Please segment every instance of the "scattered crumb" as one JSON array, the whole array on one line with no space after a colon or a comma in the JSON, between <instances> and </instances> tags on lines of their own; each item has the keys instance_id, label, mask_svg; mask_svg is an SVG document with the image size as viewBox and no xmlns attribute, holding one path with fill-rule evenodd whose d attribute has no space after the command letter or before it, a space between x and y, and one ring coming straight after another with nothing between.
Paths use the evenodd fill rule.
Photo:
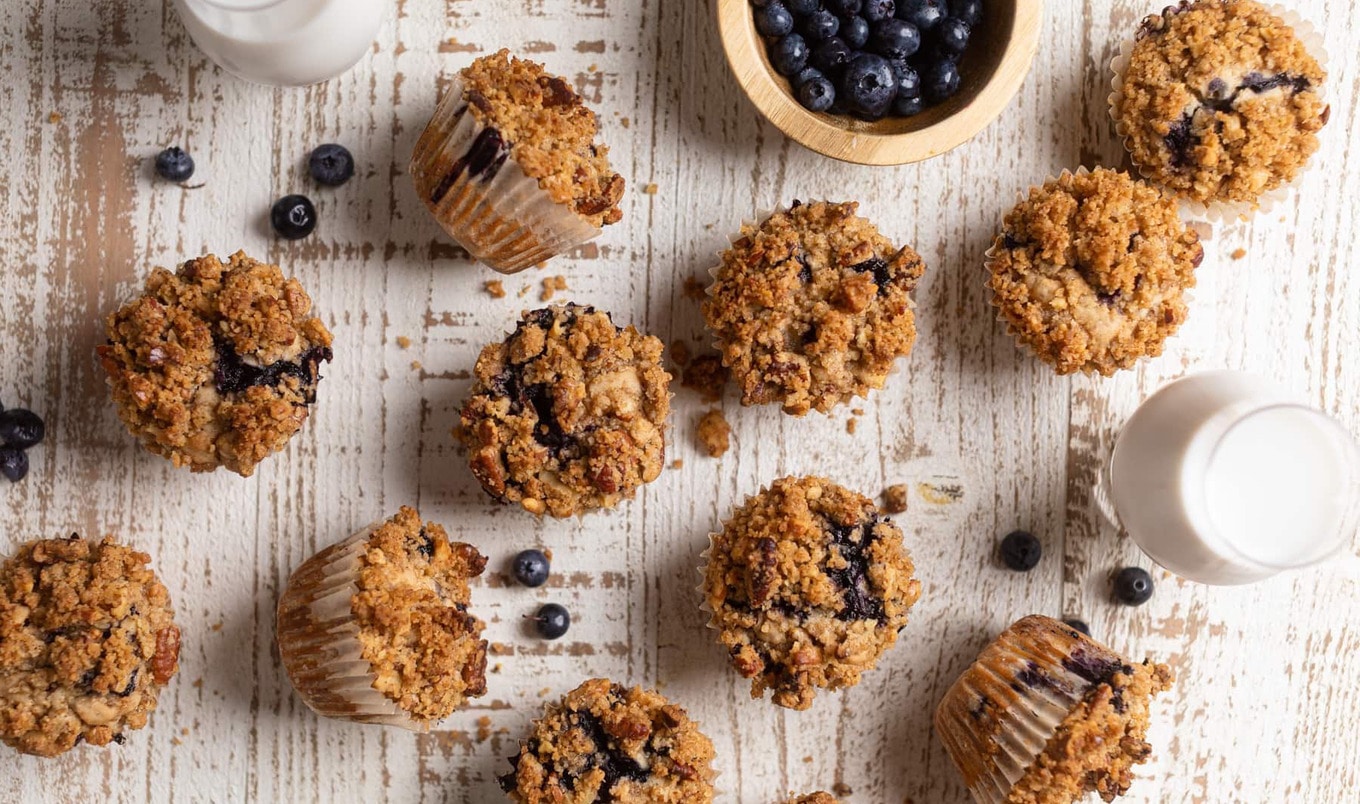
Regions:
<instances>
[{"instance_id":1,"label":"scattered crumb","mask_svg":"<svg viewBox=\"0 0 1360 804\"><path fill-rule=\"evenodd\" d=\"M200 690L203 686L203 680L201 677L196 679L192 684L193 687Z\"/></svg>"},{"instance_id":2,"label":"scattered crumb","mask_svg":"<svg viewBox=\"0 0 1360 804\"><path fill-rule=\"evenodd\" d=\"M499 661L492 666L491 671L493 673L500 673L502 670L502 665Z\"/></svg>"},{"instance_id":3,"label":"scattered crumb","mask_svg":"<svg viewBox=\"0 0 1360 804\"><path fill-rule=\"evenodd\" d=\"M541 697L545 697L551 693L551 688L545 687L538 691L538 695Z\"/></svg>"},{"instance_id":4,"label":"scattered crumb","mask_svg":"<svg viewBox=\"0 0 1360 804\"><path fill-rule=\"evenodd\" d=\"M832 791L837 797L847 797L853 794L852 788L848 785L841 781L837 781L833 786Z\"/></svg>"},{"instance_id":5,"label":"scattered crumb","mask_svg":"<svg viewBox=\"0 0 1360 804\"><path fill-rule=\"evenodd\" d=\"M621 118L620 123L624 129L629 129L631 126L631 122L630 118L625 116Z\"/></svg>"},{"instance_id":6,"label":"scattered crumb","mask_svg":"<svg viewBox=\"0 0 1360 804\"><path fill-rule=\"evenodd\" d=\"M683 469L684 463L682 459L677 458L671 462L671 468L675 470Z\"/></svg>"},{"instance_id":7,"label":"scattered crumb","mask_svg":"<svg viewBox=\"0 0 1360 804\"><path fill-rule=\"evenodd\" d=\"M815 759L810 755L806 755L808 756L803 757L802 761L806 764L811 764Z\"/></svg>"},{"instance_id":8,"label":"scattered crumb","mask_svg":"<svg viewBox=\"0 0 1360 804\"><path fill-rule=\"evenodd\" d=\"M545 269L549 264L547 260L535 264L535 269L540 270Z\"/></svg>"},{"instance_id":9,"label":"scattered crumb","mask_svg":"<svg viewBox=\"0 0 1360 804\"><path fill-rule=\"evenodd\" d=\"M492 642L489 646L489 651L492 655L499 656L510 656L514 654L514 650L513 646L497 642Z\"/></svg>"},{"instance_id":10,"label":"scattered crumb","mask_svg":"<svg viewBox=\"0 0 1360 804\"><path fill-rule=\"evenodd\" d=\"M686 297L692 300L701 301L705 298L707 285L700 277L692 275L686 278L683 283L683 292Z\"/></svg>"},{"instance_id":11,"label":"scattered crumb","mask_svg":"<svg viewBox=\"0 0 1360 804\"><path fill-rule=\"evenodd\" d=\"M598 65L593 63L587 67L587 72L594 73L598 71Z\"/></svg>"},{"instance_id":12,"label":"scattered crumb","mask_svg":"<svg viewBox=\"0 0 1360 804\"><path fill-rule=\"evenodd\" d=\"M710 457L719 458L729 450L731 429L720 409L712 409L702 415L696 427L696 432L701 446Z\"/></svg>"},{"instance_id":13,"label":"scattered crumb","mask_svg":"<svg viewBox=\"0 0 1360 804\"><path fill-rule=\"evenodd\" d=\"M489 739L492 733L492 722L489 716L484 715L475 720L477 728L476 739L478 743L482 743Z\"/></svg>"},{"instance_id":14,"label":"scattered crumb","mask_svg":"<svg viewBox=\"0 0 1360 804\"><path fill-rule=\"evenodd\" d=\"M544 555L550 563L553 559L553 551L549 548L544 548L542 551Z\"/></svg>"},{"instance_id":15,"label":"scattered crumb","mask_svg":"<svg viewBox=\"0 0 1360 804\"><path fill-rule=\"evenodd\" d=\"M170 741L172 746L178 746L183 744L181 740L176 737L172 737Z\"/></svg>"},{"instance_id":16,"label":"scattered crumb","mask_svg":"<svg viewBox=\"0 0 1360 804\"><path fill-rule=\"evenodd\" d=\"M1241 260L1247 255L1247 251L1243 248L1239 247L1232 252L1230 256L1232 260Z\"/></svg>"},{"instance_id":17,"label":"scattered crumb","mask_svg":"<svg viewBox=\"0 0 1360 804\"><path fill-rule=\"evenodd\" d=\"M54 111L48 114L48 122L54 124L62 122L63 118L62 114L58 112Z\"/></svg>"},{"instance_id":18,"label":"scattered crumb","mask_svg":"<svg viewBox=\"0 0 1360 804\"><path fill-rule=\"evenodd\" d=\"M517 294L519 298L522 298L528 294L531 288L529 285L526 285L521 288Z\"/></svg>"},{"instance_id":19,"label":"scattered crumb","mask_svg":"<svg viewBox=\"0 0 1360 804\"><path fill-rule=\"evenodd\" d=\"M678 365L683 367L689 363L690 359L690 353L688 344L684 341L678 339L673 341L670 347L671 355L672 360Z\"/></svg>"},{"instance_id":20,"label":"scattered crumb","mask_svg":"<svg viewBox=\"0 0 1360 804\"><path fill-rule=\"evenodd\" d=\"M542 289L539 297L541 302L547 302L551 300L556 292L568 289L565 277L561 275L557 275L542 279Z\"/></svg>"},{"instance_id":21,"label":"scattered crumb","mask_svg":"<svg viewBox=\"0 0 1360 804\"><path fill-rule=\"evenodd\" d=\"M862 408L852 408L851 413L855 416L863 416L865 412Z\"/></svg>"},{"instance_id":22,"label":"scattered crumb","mask_svg":"<svg viewBox=\"0 0 1360 804\"><path fill-rule=\"evenodd\" d=\"M654 183L647 183L642 189L643 194L653 195L657 194L658 190L658 185Z\"/></svg>"},{"instance_id":23,"label":"scattered crumb","mask_svg":"<svg viewBox=\"0 0 1360 804\"><path fill-rule=\"evenodd\" d=\"M503 298L507 295L501 280L487 280L484 284L484 288L488 294L494 298Z\"/></svg>"},{"instance_id":24,"label":"scattered crumb","mask_svg":"<svg viewBox=\"0 0 1360 804\"><path fill-rule=\"evenodd\" d=\"M728 379L728 369L723 366L718 354L707 354L694 358L683 370L682 386L699 392L704 402L716 402L722 398L725 385Z\"/></svg>"},{"instance_id":25,"label":"scattered crumb","mask_svg":"<svg viewBox=\"0 0 1360 804\"><path fill-rule=\"evenodd\" d=\"M398 336L395 340L399 348L404 350L407 349L411 346L412 342L410 338L406 336Z\"/></svg>"},{"instance_id":26,"label":"scattered crumb","mask_svg":"<svg viewBox=\"0 0 1360 804\"><path fill-rule=\"evenodd\" d=\"M857 427L857 419L852 417L853 418L848 419L845 426L846 432L849 434L855 434Z\"/></svg>"},{"instance_id":27,"label":"scattered crumb","mask_svg":"<svg viewBox=\"0 0 1360 804\"><path fill-rule=\"evenodd\" d=\"M412 361L410 365L411 370L415 371L419 371L423 369L423 364L419 361Z\"/></svg>"},{"instance_id":28,"label":"scattered crumb","mask_svg":"<svg viewBox=\"0 0 1360 804\"><path fill-rule=\"evenodd\" d=\"M180 732L182 736L186 736L190 735L190 729L187 727L183 727Z\"/></svg>"},{"instance_id":29,"label":"scattered crumb","mask_svg":"<svg viewBox=\"0 0 1360 804\"><path fill-rule=\"evenodd\" d=\"M905 484L896 484L887 487L882 491L883 507L884 512L890 514L897 514L907 511L909 487Z\"/></svg>"},{"instance_id":30,"label":"scattered crumb","mask_svg":"<svg viewBox=\"0 0 1360 804\"><path fill-rule=\"evenodd\" d=\"M220 621L209 627L212 632L220 632L224 626L223 622Z\"/></svg>"}]
</instances>

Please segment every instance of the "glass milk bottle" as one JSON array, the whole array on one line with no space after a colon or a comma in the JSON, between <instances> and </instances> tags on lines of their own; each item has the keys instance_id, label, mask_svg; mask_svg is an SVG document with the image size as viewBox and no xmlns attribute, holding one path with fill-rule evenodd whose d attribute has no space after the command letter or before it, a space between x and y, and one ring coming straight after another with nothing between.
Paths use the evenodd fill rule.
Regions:
<instances>
[{"instance_id":1,"label":"glass milk bottle","mask_svg":"<svg viewBox=\"0 0 1360 804\"><path fill-rule=\"evenodd\" d=\"M181 17L197 46L222 68L242 78L260 83L284 86L301 86L329 80L349 70L367 53L392 6L391 0L174 0Z\"/></svg>"},{"instance_id":2,"label":"glass milk bottle","mask_svg":"<svg viewBox=\"0 0 1360 804\"><path fill-rule=\"evenodd\" d=\"M1177 575L1206 584L1243 584L1265 579L1282 571L1316 564L1354 542L1360 497L1360 447L1337 421L1297 401L1264 378L1239 372L1215 371L1188 376L1161 389L1139 407L1119 434L1103 481L1105 494L1118 521L1148 557Z\"/></svg>"}]
</instances>

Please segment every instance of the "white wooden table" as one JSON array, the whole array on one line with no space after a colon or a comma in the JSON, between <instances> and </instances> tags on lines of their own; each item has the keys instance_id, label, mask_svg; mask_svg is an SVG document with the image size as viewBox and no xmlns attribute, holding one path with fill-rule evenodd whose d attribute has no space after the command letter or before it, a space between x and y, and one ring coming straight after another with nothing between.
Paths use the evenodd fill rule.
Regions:
<instances>
[{"instance_id":1,"label":"white wooden table","mask_svg":"<svg viewBox=\"0 0 1360 804\"><path fill-rule=\"evenodd\" d=\"M1162 0L1050 1L1035 71L1002 119L965 147L921 165L877 170L832 163L792 144L756 116L726 71L706 3L699 0L403 0L367 61L341 80L304 90L269 90L224 75L198 53L165 0L9 0L0 25L0 400L44 413L51 429L26 483L0 487L4 552L28 537L111 533L148 551L171 591L184 637L182 668L148 727L109 749L82 748L48 762L0 750L0 801L501 801L493 779L541 704L592 675L660 687L700 720L717 747L722 801L765 804L788 792L847 786L851 802L950 804L968 799L930 729L930 713L947 686L996 630L1030 612L1082 617L1113 647L1172 662L1181 681L1158 708L1154 760L1140 771L1130 802L1354 802L1360 778L1360 556L1244 589L1208 589L1160 574L1157 596L1139 610L1109 603L1107 573L1143 557L1097 516L1089 492L1112 434L1138 401L1166 380L1200 368L1238 367L1273 375L1360 431L1360 178L1355 21L1346 0L1306 0L1296 5L1326 33L1333 113L1313 169L1288 209L1215 231L1188 322L1160 359L1113 379L1061 378L1014 347L986 303L980 257L1016 192L1063 168L1121 161L1104 109L1114 43ZM926 260L916 350L846 432L848 413L798 420L724 400L736 445L721 461L700 456L693 425L705 406L688 390L675 397L672 457L684 460L614 514L545 522L485 499L449 437L477 350L536 302L542 278L563 273L574 297L671 341L704 341L697 305L680 293L683 278L703 272L740 218L782 200L850 196L892 237L915 244ZM106 313L129 297L151 266L238 248L279 263L302 280L337 340L319 403L302 433L253 477L190 475L139 449L118 423L92 355ZM695 567L710 528L760 484L790 472L820 472L873 496L887 483L911 484L911 509L902 518L926 591L900 641L861 685L798 714L750 699L698 613ZM496 569L521 547L546 544L556 555L553 585L532 593L489 573L473 596L496 648L487 696L428 736L317 719L292 694L272 646L274 600L289 572L311 552L408 503L488 553ZM490 271L465 261L425 214L404 173L409 152L435 101L439 77L502 45L531 54L573 79L600 113L615 166L630 180L623 223L546 270L508 279L500 301L481 291ZM313 196L323 219L316 235L294 245L272 238L263 221L272 199L296 190ZM346 187L321 192L305 175L305 154L324 141L346 142L364 167ZM999 569L993 557L998 536L1019 525L1042 535L1047 558L1028 576ZM167 144L183 144L198 158L197 190L152 182L148 159ZM577 618L570 635L550 644L527 635L519 618L545 600L565 602Z\"/></svg>"}]
</instances>

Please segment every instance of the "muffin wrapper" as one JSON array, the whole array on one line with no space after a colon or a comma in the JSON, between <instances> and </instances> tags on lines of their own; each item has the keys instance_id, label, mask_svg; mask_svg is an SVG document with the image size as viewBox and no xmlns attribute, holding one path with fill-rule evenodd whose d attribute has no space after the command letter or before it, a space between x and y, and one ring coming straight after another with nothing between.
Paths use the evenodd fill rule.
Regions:
<instances>
[{"instance_id":1,"label":"muffin wrapper","mask_svg":"<svg viewBox=\"0 0 1360 804\"><path fill-rule=\"evenodd\" d=\"M490 167L476 172L467 163L488 159L488 142L499 142L498 132L479 122L470 110L462 80L456 75L415 147L409 168L418 194L442 228L477 259L500 273L512 274L546 260L599 235L602 231L565 205L555 202L533 177L528 177L502 146L490 160Z\"/></svg>"},{"instance_id":2,"label":"muffin wrapper","mask_svg":"<svg viewBox=\"0 0 1360 804\"><path fill-rule=\"evenodd\" d=\"M1305 172L1306 167L1291 181L1261 195L1255 205L1247 202L1217 201L1208 204L1183 197L1167 189L1180 203L1184 212L1215 224L1222 224L1247 219L1256 214L1268 214L1287 199ZM1111 91L1107 99L1109 115L1114 123L1116 132L1127 153L1132 154L1129 129L1118 119L1116 108L1123 103L1124 75L1130 63L1132 52L1137 40L1137 30L1141 28L1141 21L1133 35L1121 42L1119 52L1111 61ZM1314 57L1325 72L1328 65L1328 58L1323 39L1313 26L1292 9L1280 5L1263 3L1264 7L1291 27L1309 54ZM1168 19L1190 4L1190 0L1182 0L1179 5L1169 6L1159 13L1151 15ZM1153 169L1134 164L1142 178L1157 186ZM1318 88L1325 101L1326 85Z\"/></svg>"},{"instance_id":3,"label":"muffin wrapper","mask_svg":"<svg viewBox=\"0 0 1360 804\"><path fill-rule=\"evenodd\" d=\"M419 732L429 731L430 722L413 719L394 702L373 687L376 677L369 662L362 657L362 647L357 637L359 629L351 611L351 599L358 591L356 580L362 554L376 524L320 552L302 564L292 575L279 602L277 613L277 640L283 665L300 697L317 714L336 719L396 726Z\"/></svg>"},{"instance_id":4,"label":"muffin wrapper","mask_svg":"<svg viewBox=\"0 0 1360 804\"><path fill-rule=\"evenodd\" d=\"M1079 654L1083 662L1123 666L1124 658L1088 639L1071 636L1070 630L1047 617L1028 617L1012 626L985 649L974 664L951 687L935 712L935 727L944 746L978 804L1001 804L1054 735L1065 718L1097 683L1067 668L1063 661Z\"/></svg>"}]
</instances>

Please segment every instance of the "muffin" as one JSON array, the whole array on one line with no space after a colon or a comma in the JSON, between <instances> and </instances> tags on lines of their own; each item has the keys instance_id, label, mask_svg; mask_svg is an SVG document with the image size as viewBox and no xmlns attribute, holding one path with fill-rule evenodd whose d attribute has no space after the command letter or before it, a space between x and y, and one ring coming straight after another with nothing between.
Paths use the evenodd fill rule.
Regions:
<instances>
[{"instance_id":1,"label":"muffin","mask_svg":"<svg viewBox=\"0 0 1360 804\"><path fill-rule=\"evenodd\" d=\"M1173 676L1167 666L1146 661L1136 665L1063 623L1036 614L1017 621L989 645L946 693L935 714L935 727L946 749L978 804L1071 804L1094 792L1108 802L1125 793L1132 782L1132 767L1148 760L1152 750L1146 741L1151 697L1169 689Z\"/></svg>"},{"instance_id":2,"label":"muffin","mask_svg":"<svg viewBox=\"0 0 1360 804\"><path fill-rule=\"evenodd\" d=\"M224 264L211 254L185 263L174 273L158 267L147 280L143 294L106 318L107 343L96 348L121 420L148 450L198 473L223 467L248 478L261 460L283 448L305 421L316 398L320 363L332 359L332 334L311 312L311 299L295 279L285 279L280 269L237 252Z\"/></svg>"},{"instance_id":3,"label":"muffin","mask_svg":"<svg viewBox=\"0 0 1360 804\"><path fill-rule=\"evenodd\" d=\"M1145 177L1198 205L1228 204L1246 212L1258 207L1264 195L1293 181L1319 146L1317 134L1327 121L1330 110L1323 98L1324 70L1295 29L1271 9L1252 0L1201 0L1181 3L1144 20L1125 55L1115 61L1115 90L1111 97L1111 113L1133 161Z\"/></svg>"},{"instance_id":4,"label":"muffin","mask_svg":"<svg viewBox=\"0 0 1360 804\"><path fill-rule=\"evenodd\" d=\"M1185 290L1195 285L1194 271L1204 256L1197 234L1180 220L1176 203L1151 187L1115 170L1098 169L1074 174L1067 172L1035 189L1006 215L1003 229L986 257L993 302L1011 334L1061 374L1097 372L1106 376L1134 365L1141 357L1161 355L1164 343L1187 317Z\"/></svg>"},{"instance_id":5,"label":"muffin","mask_svg":"<svg viewBox=\"0 0 1360 804\"><path fill-rule=\"evenodd\" d=\"M855 215L858 203L794 202L790 209L774 213L757 225L746 224L721 257L702 308L708 327L715 336L722 360L741 390L742 405L779 403L785 412L799 417L814 409L824 414L839 404L883 386L895 360L909 353L916 335L911 294L925 268L919 256L909 247L897 248L868 221Z\"/></svg>"},{"instance_id":6,"label":"muffin","mask_svg":"<svg viewBox=\"0 0 1360 804\"><path fill-rule=\"evenodd\" d=\"M853 686L895 642L922 590L898 526L880 515L871 500L819 477L784 477L747 500L711 539L703 581L704 606L712 612L710 627L716 630L737 671L752 680L751 697L760 698L768 688L776 705L798 710L810 708L817 688L833 690Z\"/></svg>"},{"instance_id":7,"label":"muffin","mask_svg":"<svg viewBox=\"0 0 1360 804\"><path fill-rule=\"evenodd\" d=\"M392 725L422 731L486 691L485 675L487 642L480 637L484 624L468 612L471 579L481 574L487 561L472 545L450 542L444 529L431 521L423 525L417 510L403 506L396 515L314 555L293 573L278 605L277 641L283 665L303 701L318 714L338 719Z\"/></svg>"},{"instance_id":8,"label":"muffin","mask_svg":"<svg viewBox=\"0 0 1360 804\"><path fill-rule=\"evenodd\" d=\"M489 495L502 502L517 503L532 514L564 517L612 507L621 500L633 497L638 487L659 477L665 458L664 428L670 405L670 375L662 366L663 343L632 328L616 328L607 313L569 303L525 313L507 340L484 347L475 365L475 383L462 409L460 436L468 447L471 470Z\"/></svg>"},{"instance_id":9,"label":"muffin","mask_svg":"<svg viewBox=\"0 0 1360 804\"><path fill-rule=\"evenodd\" d=\"M607 148L596 142L598 121L567 80L547 73L539 63L513 57L505 50L476 60L453 79L416 146L410 166L417 193L441 226L477 259L499 272L512 273L541 262L597 236L603 227L620 221L624 179L610 168Z\"/></svg>"},{"instance_id":10,"label":"muffin","mask_svg":"<svg viewBox=\"0 0 1360 804\"><path fill-rule=\"evenodd\" d=\"M831 795L823 791L820 791L790 798L785 800L783 804L839 804L838 800Z\"/></svg>"},{"instance_id":11,"label":"muffin","mask_svg":"<svg viewBox=\"0 0 1360 804\"><path fill-rule=\"evenodd\" d=\"M156 707L160 691L177 673L180 641L167 589L148 566L150 557L106 538L94 543L74 535L67 539L28 541L0 567L0 741L25 754L54 758L82 742L100 746L124 742L126 730L143 728Z\"/></svg>"},{"instance_id":12,"label":"muffin","mask_svg":"<svg viewBox=\"0 0 1360 804\"><path fill-rule=\"evenodd\" d=\"M510 760L514 770L498 779L509 798L522 804L557 804L613 801L619 804L690 804L714 801L713 745L683 709L655 692L637 687L627 689L606 679L591 679L546 708L542 717L534 722L528 739L521 742L519 753Z\"/></svg>"}]
</instances>

